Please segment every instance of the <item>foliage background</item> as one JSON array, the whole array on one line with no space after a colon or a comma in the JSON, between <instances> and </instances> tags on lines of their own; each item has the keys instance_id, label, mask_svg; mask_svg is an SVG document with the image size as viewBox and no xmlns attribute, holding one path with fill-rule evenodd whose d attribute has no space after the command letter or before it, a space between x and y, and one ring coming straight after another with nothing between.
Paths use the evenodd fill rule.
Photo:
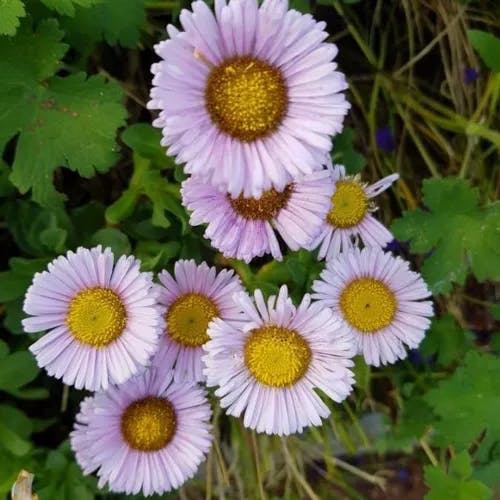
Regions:
<instances>
[{"instance_id":1,"label":"foliage background","mask_svg":"<svg viewBox=\"0 0 500 500\"><path fill-rule=\"evenodd\" d=\"M339 62L350 83L349 98L353 106L343 134L335 139L334 160L342 163L369 182L395 171L402 176L395 189L381 197L379 216L398 237L389 249L408 259L421 271L435 294L437 316L421 348L396 365L371 371L360 359L356 364L357 389L343 405L332 405L332 417L321 427L287 439L255 435L215 409L215 444L198 476L168 498L379 498L486 499L500 492L500 349L498 289L500 278L500 141L498 103L500 88L500 5L497 1L419 0L292 0L292 6L327 22L331 38L340 47ZM249 265L221 258L202 237L203 228L191 228L178 196L183 170L164 154L147 106L154 43L165 37L166 22L176 22L185 0L0 0L0 311L2 321L0 347L0 497L6 496L18 472L24 468L36 474L34 488L42 499L127 498L97 491L95 478L83 478L66 441L83 393L63 386L39 371L27 348L34 339L21 332L22 298L34 274L60 253L81 245L109 244L117 254L132 253L142 259L144 271L170 268L176 259L188 257L234 268L250 290L259 287L269 294L286 282L297 299L305 292L323 267L310 252L289 253L281 264L262 258Z\"/></svg>"}]
</instances>

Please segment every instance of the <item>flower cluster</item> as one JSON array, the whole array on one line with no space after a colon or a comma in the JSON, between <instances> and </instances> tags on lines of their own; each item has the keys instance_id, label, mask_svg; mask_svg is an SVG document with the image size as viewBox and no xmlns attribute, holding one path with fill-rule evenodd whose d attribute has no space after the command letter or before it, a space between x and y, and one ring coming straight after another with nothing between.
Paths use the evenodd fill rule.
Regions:
<instances>
[{"instance_id":1,"label":"flower cluster","mask_svg":"<svg viewBox=\"0 0 500 500\"><path fill-rule=\"evenodd\" d=\"M79 248L55 259L46 271L36 274L25 298L24 311L30 316L23 321L25 332L46 332L30 347L39 365L68 385L96 392L83 400L70 442L84 473L96 473L101 487L107 484L112 491L147 495L169 491L193 476L211 446L210 420L211 410L205 387L213 387L218 402L228 415L242 417L244 426L268 434L288 435L319 424L329 413L330 400L341 402L350 394L354 382L352 357L360 353L371 366L392 363L406 356L405 346L418 347L434 313L425 282L403 260L383 251L393 236L373 215L377 207L373 199L399 178L395 173L369 186L330 161L331 137L340 131L349 106L342 91L346 89L345 77L335 69L336 46L325 41L324 24L288 8L285 0L266 0L259 6L256 0L215 0L215 14L200 0L179 15L184 32L168 26L169 39L156 47L162 61L153 66L154 79L150 107L161 110L155 124L163 129L163 144L191 176L182 185L182 197L192 225L206 224L205 237L225 256L247 261L268 254L280 261L283 241L290 249L317 250L318 258L327 260L324 271L298 305L294 305L285 286L266 300L259 289L251 297L233 271L184 260L176 262L172 274L164 270L155 277L140 270L140 261L132 256L116 259L109 248Z\"/></svg>"}]
</instances>

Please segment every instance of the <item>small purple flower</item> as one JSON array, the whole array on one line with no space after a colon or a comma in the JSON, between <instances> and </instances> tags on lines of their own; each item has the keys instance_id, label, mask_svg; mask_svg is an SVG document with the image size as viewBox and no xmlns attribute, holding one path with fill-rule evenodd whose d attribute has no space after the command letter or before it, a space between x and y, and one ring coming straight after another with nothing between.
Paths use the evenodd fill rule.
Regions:
<instances>
[{"instance_id":1,"label":"small purple flower","mask_svg":"<svg viewBox=\"0 0 500 500\"><path fill-rule=\"evenodd\" d=\"M474 68L469 67L464 69L463 78L465 84L469 85L476 81L479 75L478 71Z\"/></svg>"},{"instance_id":2,"label":"small purple flower","mask_svg":"<svg viewBox=\"0 0 500 500\"><path fill-rule=\"evenodd\" d=\"M417 349L412 349L408 351L408 358L411 363L416 366L419 366L423 364L423 359L421 354L419 350Z\"/></svg>"},{"instance_id":3,"label":"small purple flower","mask_svg":"<svg viewBox=\"0 0 500 500\"><path fill-rule=\"evenodd\" d=\"M405 482L409 480L409 472L407 467L400 467L397 472L398 478L401 482Z\"/></svg>"},{"instance_id":4,"label":"small purple flower","mask_svg":"<svg viewBox=\"0 0 500 500\"><path fill-rule=\"evenodd\" d=\"M394 135L392 131L389 127L385 127L377 129L376 134L376 143L378 148L383 151L387 153L393 152L396 146L395 141Z\"/></svg>"}]
</instances>

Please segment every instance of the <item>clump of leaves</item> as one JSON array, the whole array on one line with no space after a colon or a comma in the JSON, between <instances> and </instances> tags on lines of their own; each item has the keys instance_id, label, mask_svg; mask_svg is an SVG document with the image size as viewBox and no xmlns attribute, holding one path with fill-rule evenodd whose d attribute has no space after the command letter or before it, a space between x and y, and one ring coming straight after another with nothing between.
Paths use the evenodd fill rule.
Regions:
<instances>
[{"instance_id":1,"label":"clump of leaves","mask_svg":"<svg viewBox=\"0 0 500 500\"><path fill-rule=\"evenodd\" d=\"M122 91L116 83L105 83L104 77L98 75L87 77L83 72L64 77L54 76L68 47L61 41L63 34L55 20L43 20L33 32L30 20L24 22L15 38L0 37L0 84L2 91L0 98L0 151L14 135L19 134L10 180L22 194L32 189L32 199L43 205L55 205L61 198L54 188L52 178L54 170L60 166L65 166L85 177L92 177L96 171L105 172L116 162L118 150L115 143L116 129L124 124L126 114L122 102Z\"/></svg>"},{"instance_id":2,"label":"clump of leaves","mask_svg":"<svg viewBox=\"0 0 500 500\"><path fill-rule=\"evenodd\" d=\"M465 450L455 456L450 462L448 472L441 467L425 466L425 479L426 483L431 489L429 493L425 496L425 500L447 500L452 498L459 500L489 500L492 496L492 491L481 482L471 478L472 472L471 460L469 455Z\"/></svg>"},{"instance_id":3,"label":"clump of leaves","mask_svg":"<svg viewBox=\"0 0 500 500\"><path fill-rule=\"evenodd\" d=\"M470 269L480 282L487 279L500 280L500 202L480 205L478 189L469 187L468 182L460 178L450 177L444 179L426 179L423 183L423 201L424 207L402 213L403 217L395 221L392 226L392 231L398 239L410 242L411 250L417 253L428 253L422 269L423 277L435 294L450 293L453 283L463 285Z\"/></svg>"}]
</instances>

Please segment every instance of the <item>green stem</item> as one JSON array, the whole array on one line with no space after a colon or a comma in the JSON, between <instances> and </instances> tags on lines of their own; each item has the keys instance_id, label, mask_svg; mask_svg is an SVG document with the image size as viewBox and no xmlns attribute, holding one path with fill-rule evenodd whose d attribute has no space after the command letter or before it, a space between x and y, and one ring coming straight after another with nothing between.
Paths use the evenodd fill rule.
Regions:
<instances>
[{"instance_id":1,"label":"green stem","mask_svg":"<svg viewBox=\"0 0 500 500\"><path fill-rule=\"evenodd\" d=\"M352 422L360 437L363 444L366 448L370 448L370 443L368 438L356 415L354 413L349 404L344 400L343 406L350 418Z\"/></svg>"},{"instance_id":2,"label":"green stem","mask_svg":"<svg viewBox=\"0 0 500 500\"><path fill-rule=\"evenodd\" d=\"M257 479L260 498L262 500L266 500L267 498L263 486L263 481L262 472L260 466L260 460L259 456L258 447L255 431L252 431L251 434L252 440L252 444L254 456L254 460L256 469L256 473Z\"/></svg>"},{"instance_id":3,"label":"green stem","mask_svg":"<svg viewBox=\"0 0 500 500\"><path fill-rule=\"evenodd\" d=\"M293 476L296 480L302 487L305 491L311 500L322 500L315 493L303 475L300 473L295 464L293 458L288 449L286 442L286 438L282 437L281 440L284 454L286 462L291 471Z\"/></svg>"},{"instance_id":4,"label":"green stem","mask_svg":"<svg viewBox=\"0 0 500 500\"><path fill-rule=\"evenodd\" d=\"M355 27L347 18L345 14L342 6L338 0L334 0L333 5L337 12L345 19L347 23L347 27L349 31L363 53L365 57L372 66L377 67L377 59L370 47L367 45L358 31Z\"/></svg>"},{"instance_id":5,"label":"green stem","mask_svg":"<svg viewBox=\"0 0 500 500\"><path fill-rule=\"evenodd\" d=\"M69 394L69 386L67 385L63 385L63 389L61 403L60 411L62 413L66 412L68 404Z\"/></svg>"}]
</instances>

